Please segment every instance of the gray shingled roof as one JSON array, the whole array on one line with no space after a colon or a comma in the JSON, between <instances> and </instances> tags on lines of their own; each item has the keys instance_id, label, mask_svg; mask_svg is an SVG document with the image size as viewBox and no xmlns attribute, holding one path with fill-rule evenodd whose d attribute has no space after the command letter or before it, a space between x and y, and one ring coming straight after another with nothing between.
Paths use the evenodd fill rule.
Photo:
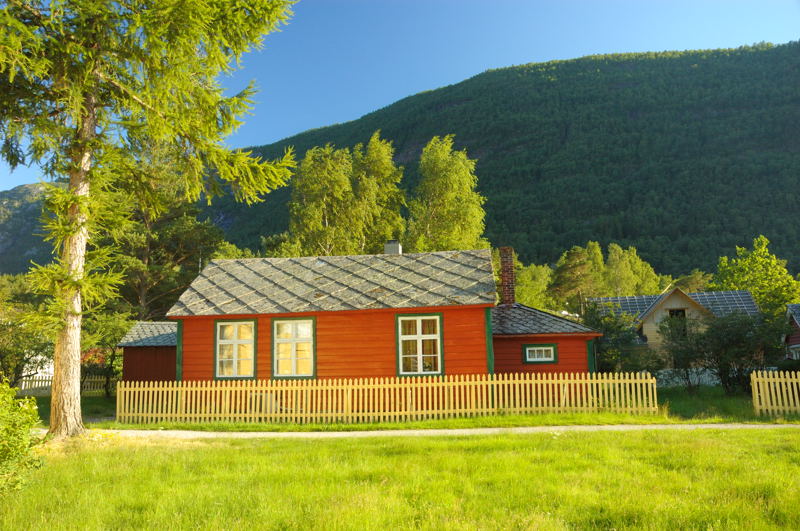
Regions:
<instances>
[{"instance_id":1,"label":"gray shingled roof","mask_svg":"<svg viewBox=\"0 0 800 531\"><path fill-rule=\"evenodd\" d=\"M718 317L727 315L736 311L740 311L752 315L758 314L759 310L749 291L743 290L735 290L731 291L715 291L692 293L686 294L691 298ZM592 298L588 301L603 304L612 304L614 312L618 314L623 313L634 315L637 319L641 319L661 298L667 296L671 291L659 295L648 295L640 296Z\"/></svg>"},{"instance_id":2,"label":"gray shingled roof","mask_svg":"<svg viewBox=\"0 0 800 531\"><path fill-rule=\"evenodd\" d=\"M583 325L555 315L517 303L509 305L500 305L491 309L492 321L492 335L554 334L569 333L588 333L596 331Z\"/></svg>"},{"instance_id":3,"label":"gray shingled roof","mask_svg":"<svg viewBox=\"0 0 800 531\"><path fill-rule=\"evenodd\" d=\"M140 321L135 323L121 341L118 346L123 347L160 346L177 346L177 322L163 321L148 322Z\"/></svg>"},{"instance_id":4,"label":"gray shingled roof","mask_svg":"<svg viewBox=\"0 0 800 531\"><path fill-rule=\"evenodd\" d=\"M795 321L800 325L800 304L788 304L787 309L788 313L793 317Z\"/></svg>"},{"instance_id":5,"label":"gray shingled roof","mask_svg":"<svg viewBox=\"0 0 800 531\"><path fill-rule=\"evenodd\" d=\"M397 255L393 254L289 258L260 258L211 261L168 312L167 316L283 313L484 304L494 304L496 299L490 251L485 250L453 251Z\"/></svg>"},{"instance_id":6,"label":"gray shingled roof","mask_svg":"<svg viewBox=\"0 0 800 531\"><path fill-rule=\"evenodd\" d=\"M611 304L614 312L618 314L626 313L637 317L645 312L654 302L660 298L660 295L638 295L640 296L617 297L607 297L589 298L589 303L593 302L599 304Z\"/></svg>"}]
</instances>

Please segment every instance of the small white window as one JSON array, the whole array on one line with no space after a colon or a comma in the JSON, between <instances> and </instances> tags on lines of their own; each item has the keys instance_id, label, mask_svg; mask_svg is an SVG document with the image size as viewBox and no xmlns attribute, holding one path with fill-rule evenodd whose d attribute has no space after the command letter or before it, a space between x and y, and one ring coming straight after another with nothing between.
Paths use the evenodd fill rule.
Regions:
<instances>
[{"instance_id":1,"label":"small white window","mask_svg":"<svg viewBox=\"0 0 800 531\"><path fill-rule=\"evenodd\" d=\"M525 361L529 363L552 363L556 361L556 349L555 345L524 345Z\"/></svg>"},{"instance_id":2,"label":"small white window","mask_svg":"<svg viewBox=\"0 0 800 531\"><path fill-rule=\"evenodd\" d=\"M426 315L423 316L398 317L398 337L399 375L433 375L442 373L441 323L439 315Z\"/></svg>"},{"instance_id":3,"label":"small white window","mask_svg":"<svg viewBox=\"0 0 800 531\"><path fill-rule=\"evenodd\" d=\"M800 345L793 345L789 347L788 355L788 359L796 360L800 360Z\"/></svg>"},{"instance_id":4,"label":"small white window","mask_svg":"<svg viewBox=\"0 0 800 531\"><path fill-rule=\"evenodd\" d=\"M255 330L255 324L253 321L233 322L225 321L216 323L216 376L220 378L254 378Z\"/></svg>"},{"instance_id":5,"label":"small white window","mask_svg":"<svg viewBox=\"0 0 800 531\"><path fill-rule=\"evenodd\" d=\"M314 320L275 320L273 324L273 376L278 377L313 377L314 373Z\"/></svg>"}]
</instances>

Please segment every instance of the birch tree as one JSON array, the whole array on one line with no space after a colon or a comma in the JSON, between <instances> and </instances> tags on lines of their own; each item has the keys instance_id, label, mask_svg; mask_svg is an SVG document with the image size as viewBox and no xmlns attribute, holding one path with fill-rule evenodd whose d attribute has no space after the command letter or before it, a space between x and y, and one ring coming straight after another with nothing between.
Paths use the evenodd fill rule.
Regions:
<instances>
[{"instance_id":1,"label":"birch tree","mask_svg":"<svg viewBox=\"0 0 800 531\"><path fill-rule=\"evenodd\" d=\"M49 309L55 338L54 373L50 434L61 438L82 432L79 385L82 316L86 309L112 294L121 274L109 270L109 251L89 245L100 234L109 234L123 227L129 211L129 199L118 192L135 179L143 189L151 185L146 174L130 171L137 163L130 150L133 139L144 136L172 151L180 162L179 180L187 200L219 195L229 184L236 199L251 203L287 180L293 163L291 152L273 163L256 159L250 153L226 149L221 140L237 128L242 115L250 108L254 91L252 83L234 96L225 96L218 77L236 69L243 54L261 46L264 35L276 30L290 17L290 1L278 0L212 2L176 0L9 0L0 2L0 154L12 167L33 162L42 166L44 175L62 186L48 186L46 203L49 213L45 227L57 255L52 265L36 268L32 275L36 287L51 294Z\"/></svg>"},{"instance_id":2,"label":"birch tree","mask_svg":"<svg viewBox=\"0 0 800 531\"><path fill-rule=\"evenodd\" d=\"M381 253L386 240L399 238L406 227L400 210L405 204L405 197L399 186L404 170L393 162L394 151L391 142L380 138L377 130L365 146L359 142L353 149L330 146L315 147L307 151L292 182L292 194L288 207L290 216L289 231L271 254L289 256L339 255Z\"/></svg>"},{"instance_id":3,"label":"birch tree","mask_svg":"<svg viewBox=\"0 0 800 531\"><path fill-rule=\"evenodd\" d=\"M466 150L453 151L453 134L443 137L435 136L423 149L419 165L421 178L409 207L409 219L407 243L411 249L417 252L486 248L490 245L483 236L485 225L484 197L476 190L478 178L475 172L476 160L468 158Z\"/></svg>"}]
</instances>

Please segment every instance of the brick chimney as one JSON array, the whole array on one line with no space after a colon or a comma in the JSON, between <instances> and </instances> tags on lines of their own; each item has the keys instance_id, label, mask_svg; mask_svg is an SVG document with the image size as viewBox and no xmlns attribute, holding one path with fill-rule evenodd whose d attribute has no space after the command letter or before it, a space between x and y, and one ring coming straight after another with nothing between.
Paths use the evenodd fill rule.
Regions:
<instances>
[{"instance_id":1,"label":"brick chimney","mask_svg":"<svg viewBox=\"0 0 800 531\"><path fill-rule=\"evenodd\" d=\"M499 247L500 259L500 304L506 305L515 304L515 278L513 256L513 247Z\"/></svg>"}]
</instances>

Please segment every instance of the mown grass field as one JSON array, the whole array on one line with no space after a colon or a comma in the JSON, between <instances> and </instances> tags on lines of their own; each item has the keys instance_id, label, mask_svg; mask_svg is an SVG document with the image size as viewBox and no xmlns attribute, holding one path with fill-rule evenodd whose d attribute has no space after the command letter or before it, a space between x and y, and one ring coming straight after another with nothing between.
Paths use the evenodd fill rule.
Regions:
<instances>
[{"instance_id":1,"label":"mown grass field","mask_svg":"<svg viewBox=\"0 0 800 531\"><path fill-rule=\"evenodd\" d=\"M660 412L656 415L631 415L607 413L575 414L506 415L405 422L350 424L309 424L187 423L121 424L111 420L97 420L113 418L115 411L115 398L83 397L82 404L85 421L89 427L116 429L183 429L203 431L334 431L465 428L476 427L507 427L586 424L590 425L676 423L696 422L711 423L738 422L757 423L774 422L800 422L800 416L782 418L760 417L754 414L751 398L745 395L728 396L718 387L701 387L695 395L678 388L658 390ZM49 418L49 397L39 397L37 401L43 424L47 425Z\"/></svg>"},{"instance_id":2,"label":"mown grass field","mask_svg":"<svg viewBox=\"0 0 800 531\"><path fill-rule=\"evenodd\" d=\"M645 431L482 436L451 438L379 438L323 440L261 440L149 441L97 436L63 445L51 444L43 448L44 467L31 474L23 490L0 502L1 529L259 528L270 529L379 529L400 528L455 529L679 528L722 529L800 528L800 430L761 430Z\"/></svg>"}]
</instances>

